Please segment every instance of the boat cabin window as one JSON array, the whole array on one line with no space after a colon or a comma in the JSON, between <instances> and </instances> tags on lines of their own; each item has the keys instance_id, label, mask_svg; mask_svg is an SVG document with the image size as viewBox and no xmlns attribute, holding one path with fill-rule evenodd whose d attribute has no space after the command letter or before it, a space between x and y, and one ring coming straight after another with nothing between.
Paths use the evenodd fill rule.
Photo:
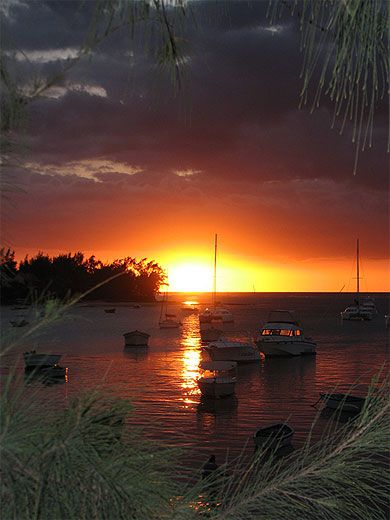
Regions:
<instances>
[{"instance_id":1,"label":"boat cabin window","mask_svg":"<svg viewBox=\"0 0 390 520\"><path fill-rule=\"evenodd\" d=\"M261 334L265 336L271 335L274 336L290 336L288 337L294 336L298 336L302 335L300 330L282 329L263 329Z\"/></svg>"}]
</instances>

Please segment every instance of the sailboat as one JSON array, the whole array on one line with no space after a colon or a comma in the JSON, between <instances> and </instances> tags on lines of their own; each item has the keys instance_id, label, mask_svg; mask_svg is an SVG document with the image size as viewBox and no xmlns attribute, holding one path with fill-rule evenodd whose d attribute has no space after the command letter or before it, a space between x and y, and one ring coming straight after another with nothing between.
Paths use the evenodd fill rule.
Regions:
<instances>
[{"instance_id":1,"label":"sailboat","mask_svg":"<svg viewBox=\"0 0 390 520\"><path fill-rule=\"evenodd\" d=\"M216 302L216 277L217 255L217 234L215 234L214 253L214 278L212 298L212 308L206 308L203 312L199 314L199 319L200 323L224 322L223 323L233 322L234 320L232 313L227 309L223 307L217 307Z\"/></svg>"},{"instance_id":2,"label":"sailboat","mask_svg":"<svg viewBox=\"0 0 390 520\"><path fill-rule=\"evenodd\" d=\"M175 314L169 313L167 312L168 308L168 291L165 291L164 296L161 303L161 308L159 322L159 327L164 329L179 328L182 324L177 318Z\"/></svg>"},{"instance_id":3,"label":"sailboat","mask_svg":"<svg viewBox=\"0 0 390 520\"><path fill-rule=\"evenodd\" d=\"M357 282L355 302L354 304L347 307L341 314L342 320L357 321L366 321L370 320L377 314L377 310L375 306L374 300L370 297L360 297L360 276L359 253L360 255L359 246L359 238L357 239L356 262L356 278Z\"/></svg>"}]
</instances>

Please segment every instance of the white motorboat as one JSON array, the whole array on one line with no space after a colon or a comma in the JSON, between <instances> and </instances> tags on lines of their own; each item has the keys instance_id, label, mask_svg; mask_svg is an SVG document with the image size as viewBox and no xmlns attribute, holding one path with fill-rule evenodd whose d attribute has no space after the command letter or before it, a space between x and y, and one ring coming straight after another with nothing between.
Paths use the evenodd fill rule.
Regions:
<instances>
[{"instance_id":1,"label":"white motorboat","mask_svg":"<svg viewBox=\"0 0 390 520\"><path fill-rule=\"evenodd\" d=\"M256 342L259 349L265 356L293 356L316 353L316 343L310 338L304 336L303 331L298 321L297 322L291 311L277 310L270 313L267 321L261 330Z\"/></svg>"},{"instance_id":2,"label":"white motorboat","mask_svg":"<svg viewBox=\"0 0 390 520\"><path fill-rule=\"evenodd\" d=\"M206 328L202 328L201 326L200 331L201 341L205 343L208 343L219 340L223 334L223 330L220 328L215 327L212 325L213 326Z\"/></svg>"},{"instance_id":3,"label":"white motorboat","mask_svg":"<svg viewBox=\"0 0 390 520\"><path fill-rule=\"evenodd\" d=\"M23 354L26 369L33 369L39 367L54 367L58 363L61 358L61 355L53 354L45 354L41 353L39 354L34 350L30 351Z\"/></svg>"},{"instance_id":4,"label":"white motorboat","mask_svg":"<svg viewBox=\"0 0 390 520\"><path fill-rule=\"evenodd\" d=\"M221 321L224 323L230 323L234 321L234 318L232 314L228 309L221 307L217 307L213 308L206 308L203 312L199 314L199 319L200 323L211 323L217 321Z\"/></svg>"},{"instance_id":5,"label":"white motorboat","mask_svg":"<svg viewBox=\"0 0 390 520\"><path fill-rule=\"evenodd\" d=\"M217 255L217 234L215 234L214 251L214 272L213 281L212 304L212 308L207 308L199 314L199 323L210 323L219 321L225 323L230 323L234 321L234 318L231 312L227 309L223 307L217 307L217 303L216 296L217 293L216 288L216 277Z\"/></svg>"},{"instance_id":6,"label":"white motorboat","mask_svg":"<svg viewBox=\"0 0 390 520\"><path fill-rule=\"evenodd\" d=\"M347 394L337 393L321 393L320 398L324 403L326 407L334 410L338 410L344 412L360 412L365 404L365 398L351 395Z\"/></svg>"},{"instance_id":7,"label":"white motorboat","mask_svg":"<svg viewBox=\"0 0 390 520\"><path fill-rule=\"evenodd\" d=\"M219 340L211 342L206 346L201 348L208 354L212 361L224 361L247 362L256 362L260 360L260 355L256 347L253 343L248 343L236 341L229 341L225 339L219 339Z\"/></svg>"},{"instance_id":8,"label":"white motorboat","mask_svg":"<svg viewBox=\"0 0 390 520\"><path fill-rule=\"evenodd\" d=\"M144 347L148 346L148 342L150 337L150 335L144 332L136 330L134 330L127 333L123 334L125 341L125 348L130 347Z\"/></svg>"},{"instance_id":9,"label":"white motorboat","mask_svg":"<svg viewBox=\"0 0 390 520\"><path fill-rule=\"evenodd\" d=\"M202 374L197 382L203 397L220 398L230 396L234 394L236 381L236 371L237 363L229 361L225 362L221 361L217 362L212 361L210 362L201 362L200 367Z\"/></svg>"},{"instance_id":10,"label":"white motorboat","mask_svg":"<svg viewBox=\"0 0 390 520\"><path fill-rule=\"evenodd\" d=\"M353 305L348 306L341 314L342 320L355 321L368 321L374 318L378 313L373 298L369 297L360 297L360 281L361 277L359 275L360 270L359 261L359 239L357 239L356 258L356 279L357 283L356 292L356 296Z\"/></svg>"},{"instance_id":11,"label":"white motorboat","mask_svg":"<svg viewBox=\"0 0 390 520\"><path fill-rule=\"evenodd\" d=\"M288 424L284 423L271 424L273 425L265 426L260 428L254 433L253 438L256 448L277 449L286 446L290 445L294 432L294 431Z\"/></svg>"}]
</instances>

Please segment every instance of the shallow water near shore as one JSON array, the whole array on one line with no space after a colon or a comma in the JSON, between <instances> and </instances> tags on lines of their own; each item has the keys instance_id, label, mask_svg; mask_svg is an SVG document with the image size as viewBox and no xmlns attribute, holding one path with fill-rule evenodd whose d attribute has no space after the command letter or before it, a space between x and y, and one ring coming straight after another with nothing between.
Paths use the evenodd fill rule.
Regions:
<instances>
[{"instance_id":1,"label":"shallow water near shore","mask_svg":"<svg viewBox=\"0 0 390 520\"><path fill-rule=\"evenodd\" d=\"M101 389L114 397L130 399L134 405L134 411L126 423L142 427L145 437L170 445L190 449L191 460L201 463L213 452L221 462L228 455L234 457L245 451L253 453L252 435L258 426L272 422L287 421L295 430L293 444L296 448L303 444L316 413L313 405L318 399L320 392L349 390L354 384L353 395L364 395L371 379L388 359L388 331L385 326L384 314L388 313L388 294L374 294L379 314L370 322L340 322L340 312L354 300L352 294L270 294L220 294L218 299L234 313L235 323L224 325L226 337L246 340L255 336L271 309L293 309L304 329L317 343L317 356L263 359L258 363L239 366L235 397L215 401L202 399L196 383L201 356L198 314L181 311L185 299L198 300L200 309L207 303L208 295L170 295L169 311L179 316L183 324L180 329L162 330L158 327L160 304L143 305L139 308L117 303L115 314L104 313L112 304L81 304L71 309L63 319L50 325L41 335L25 340L18 350L1 358L1 372L4 376L16 362L18 374L24 371L22 353L33 348L40 352L62 353L61 365L69 369L66 383L47 386L38 380L29 383L28 392L44 405L49 398L63 404L84 390ZM148 348L124 349L123 333L134 329L145 331L151 335ZM28 311L2 307L2 333L23 334L24 328L11 328L8 322L24 313L28 317ZM330 418L324 414L315 425L314 437L318 439Z\"/></svg>"}]
</instances>

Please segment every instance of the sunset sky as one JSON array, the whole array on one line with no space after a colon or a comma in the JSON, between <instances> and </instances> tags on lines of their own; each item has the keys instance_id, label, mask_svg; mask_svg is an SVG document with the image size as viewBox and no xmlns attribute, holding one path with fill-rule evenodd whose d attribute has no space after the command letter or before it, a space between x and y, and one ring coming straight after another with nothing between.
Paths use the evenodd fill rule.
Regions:
<instances>
[{"instance_id":1,"label":"sunset sky","mask_svg":"<svg viewBox=\"0 0 390 520\"><path fill-rule=\"evenodd\" d=\"M129 256L154 259L168 271L171 290L212 290L214 233L219 236L218 287L219 291L324 291L354 290L356 237L360 237L362 261L362 291L390 291L389 260L389 188L387 142L388 104L378 106L374 123L373 148L360 154L357 175L353 175L354 151L350 125L339 135L340 122L331 129L332 107L326 99L312 115L308 107L299 109L301 56L299 21L287 13L272 26L266 16L267 2L190 2L193 17L182 30L184 46L182 90L174 92L168 71L161 70L139 40L131 40L126 30L116 32L68 72L63 80L30 105L23 154L12 176L20 191L12 194L10 203L3 204L3 235L15 250L18 258L41 250L50 254L79 250L106 260ZM4 4L3 34L15 55L20 81L61 69L67 58L75 57L86 33L92 2L52 1L15 0Z\"/></svg>"}]
</instances>

